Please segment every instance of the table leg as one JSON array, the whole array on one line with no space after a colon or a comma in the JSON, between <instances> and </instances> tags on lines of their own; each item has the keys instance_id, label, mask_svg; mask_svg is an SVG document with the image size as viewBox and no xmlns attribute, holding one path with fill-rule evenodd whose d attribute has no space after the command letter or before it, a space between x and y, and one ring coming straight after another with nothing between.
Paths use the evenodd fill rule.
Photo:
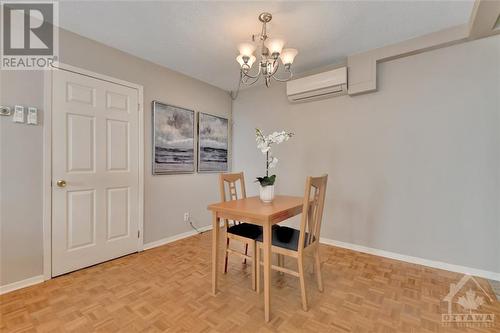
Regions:
<instances>
[{"instance_id":1,"label":"table leg","mask_svg":"<svg viewBox=\"0 0 500 333\"><path fill-rule=\"evenodd\" d=\"M271 285L270 287L271 265L271 241L272 237L271 232L271 226L269 223L265 223L263 227L263 252L264 258L263 262L264 274L264 291L265 313L265 321L268 322L270 321L270 293Z\"/></svg>"},{"instance_id":2,"label":"table leg","mask_svg":"<svg viewBox=\"0 0 500 333\"><path fill-rule=\"evenodd\" d=\"M213 222L212 231L212 291L214 295L217 293L217 285L218 263L218 252L220 227L219 223L219 219L214 211L213 216L212 224Z\"/></svg>"}]
</instances>

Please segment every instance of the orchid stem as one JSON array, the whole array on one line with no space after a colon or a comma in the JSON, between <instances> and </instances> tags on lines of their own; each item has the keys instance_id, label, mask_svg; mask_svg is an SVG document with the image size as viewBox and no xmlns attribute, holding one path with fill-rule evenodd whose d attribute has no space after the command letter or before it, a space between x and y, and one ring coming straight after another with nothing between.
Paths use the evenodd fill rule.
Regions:
<instances>
[{"instance_id":1,"label":"orchid stem","mask_svg":"<svg viewBox=\"0 0 500 333\"><path fill-rule=\"evenodd\" d=\"M269 152L266 152L266 177L270 176L268 175L269 163Z\"/></svg>"}]
</instances>

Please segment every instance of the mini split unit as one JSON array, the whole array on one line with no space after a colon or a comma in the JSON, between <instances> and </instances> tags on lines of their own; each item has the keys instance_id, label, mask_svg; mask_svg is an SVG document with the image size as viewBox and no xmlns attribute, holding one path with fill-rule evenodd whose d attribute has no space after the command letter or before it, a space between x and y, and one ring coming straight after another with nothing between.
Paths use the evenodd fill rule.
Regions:
<instances>
[{"instance_id":1,"label":"mini split unit","mask_svg":"<svg viewBox=\"0 0 500 333\"><path fill-rule=\"evenodd\" d=\"M292 80L287 82L287 97L292 102L303 102L323 98L334 97L347 94L347 66L329 71Z\"/></svg>"}]
</instances>

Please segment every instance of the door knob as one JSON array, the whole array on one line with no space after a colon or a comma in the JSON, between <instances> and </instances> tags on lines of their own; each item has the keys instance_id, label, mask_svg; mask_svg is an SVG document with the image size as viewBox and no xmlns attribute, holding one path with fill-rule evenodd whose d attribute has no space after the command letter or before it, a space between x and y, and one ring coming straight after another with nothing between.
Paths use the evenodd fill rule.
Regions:
<instances>
[{"instance_id":1,"label":"door knob","mask_svg":"<svg viewBox=\"0 0 500 333\"><path fill-rule=\"evenodd\" d=\"M58 180L56 184L57 184L58 187L62 187L61 188L66 186L66 181L64 180Z\"/></svg>"}]
</instances>

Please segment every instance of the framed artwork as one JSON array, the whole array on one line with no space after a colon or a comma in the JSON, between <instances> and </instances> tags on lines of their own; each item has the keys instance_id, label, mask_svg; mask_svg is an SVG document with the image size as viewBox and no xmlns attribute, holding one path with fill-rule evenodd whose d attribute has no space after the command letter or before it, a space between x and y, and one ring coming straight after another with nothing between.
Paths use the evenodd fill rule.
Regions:
<instances>
[{"instance_id":1,"label":"framed artwork","mask_svg":"<svg viewBox=\"0 0 500 333\"><path fill-rule=\"evenodd\" d=\"M195 131L194 124L195 112L191 110L165 104L154 100L152 104L153 112L153 175L183 173L193 173L195 170L195 146L194 137Z\"/></svg>"},{"instance_id":2,"label":"framed artwork","mask_svg":"<svg viewBox=\"0 0 500 333\"><path fill-rule=\"evenodd\" d=\"M198 172L222 172L228 170L228 119L200 112L198 114Z\"/></svg>"}]
</instances>

